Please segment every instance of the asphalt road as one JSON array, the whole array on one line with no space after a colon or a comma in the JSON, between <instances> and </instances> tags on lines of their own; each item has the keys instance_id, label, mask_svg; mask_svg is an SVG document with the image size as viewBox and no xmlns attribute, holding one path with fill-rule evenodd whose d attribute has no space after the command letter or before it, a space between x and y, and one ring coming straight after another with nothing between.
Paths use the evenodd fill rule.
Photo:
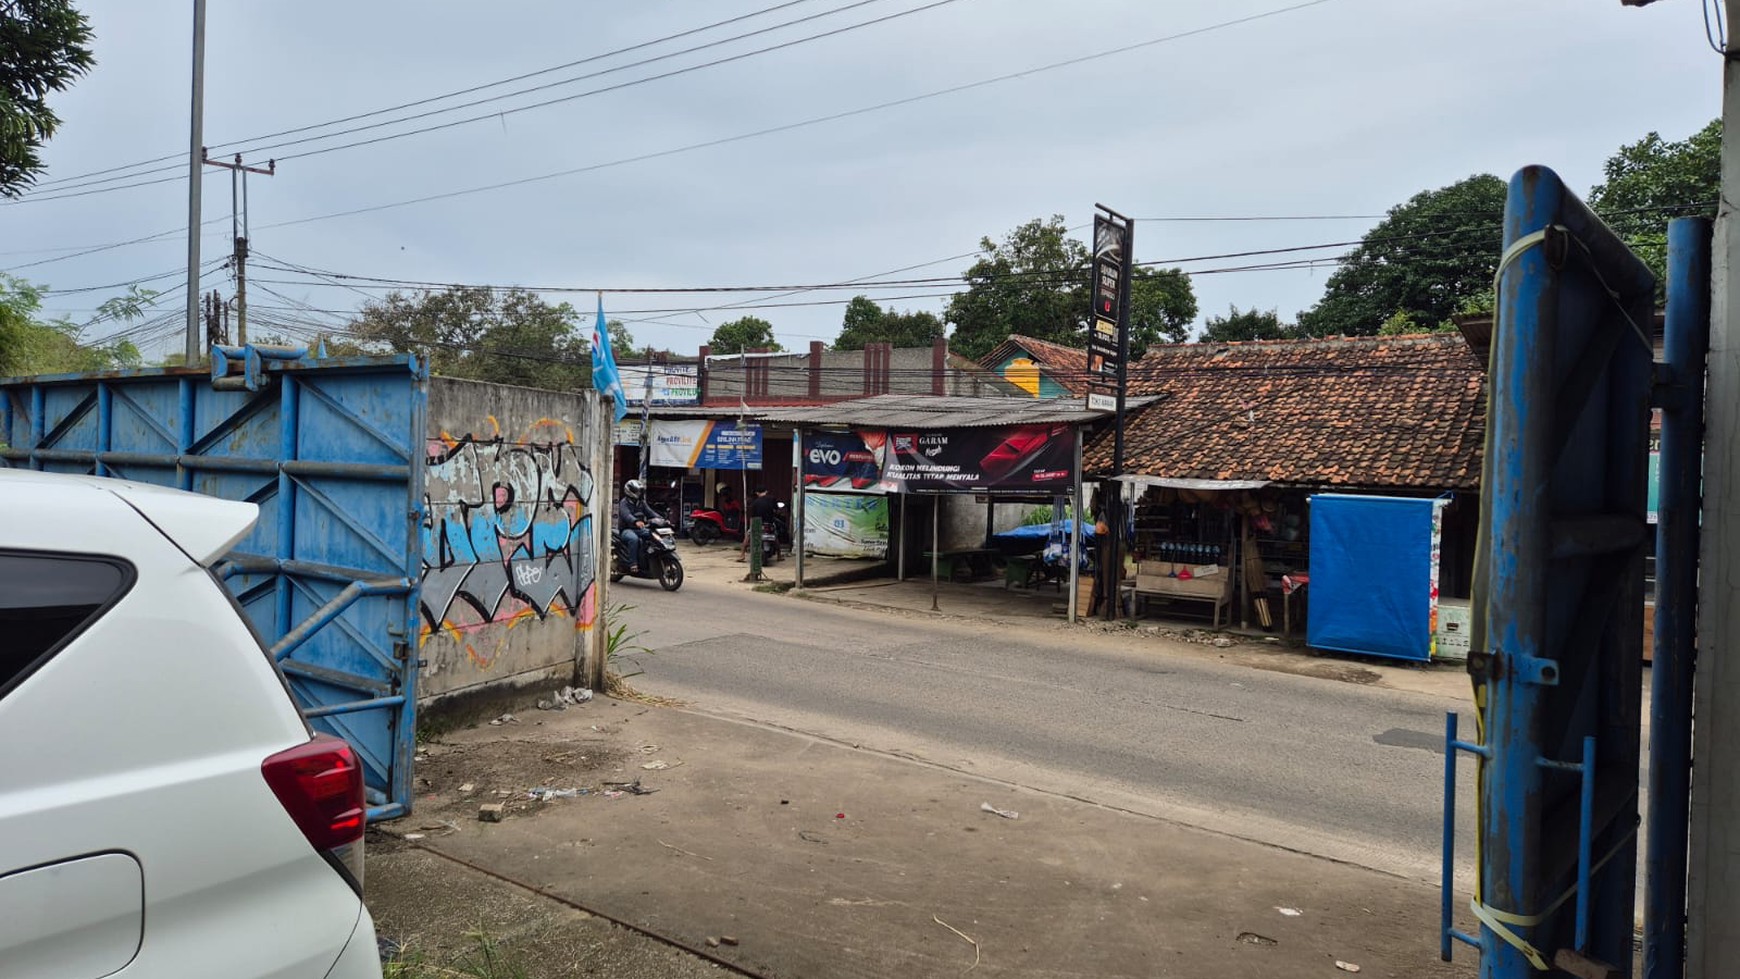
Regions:
<instances>
[{"instance_id":1,"label":"asphalt road","mask_svg":"<svg viewBox=\"0 0 1740 979\"><path fill-rule=\"evenodd\" d=\"M1153 815L1420 880L1438 880L1445 711L1461 709L1465 731L1473 725L1463 685L1443 676L1430 693L1385 686L1386 670L1352 669L1347 673L1378 682L1366 684L1254 668L1240 651L1169 643L1150 637L1096 634L1045 624L999 625L891 611L873 611L756 592L695 576L675 595L629 583L612 590L611 600L635 606L625 616L653 653L638 660L645 673L631 682L643 692L683 699L695 710L770 724L1026 787ZM1472 825L1472 766L1465 763L1459 792L1463 840Z\"/></svg>"}]
</instances>

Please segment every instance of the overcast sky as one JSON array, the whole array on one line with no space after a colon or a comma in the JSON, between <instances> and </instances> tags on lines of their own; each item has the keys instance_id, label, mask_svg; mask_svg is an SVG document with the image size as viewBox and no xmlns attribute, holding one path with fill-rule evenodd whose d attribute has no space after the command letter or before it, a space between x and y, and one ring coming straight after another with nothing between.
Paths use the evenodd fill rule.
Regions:
<instances>
[{"instance_id":1,"label":"overcast sky","mask_svg":"<svg viewBox=\"0 0 1740 979\"><path fill-rule=\"evenodd\" d=\"M1720 59L1707 47L1698 0L1625 8L1616 0L1330 0L1227 27L1214 25L1286 9L1297 0L942 0L730 0L647 0L631 3L304 0L298 3L212 3L207 34L205 140L226 154L331 131L253 139L607 54L577 67L333 128L352 128L554 82L548 90L337 137L247 154L281 159L276 176L250 182L255 260L395 279L605 288L834 283L962 254L1034 217L1060 214L1074 227L1101 201L1138 218L1378 214L1415 193L1485 171L1507 177L1525 163L1549 164L1585 192L1612 150L1653 130L1680 140L1719 114ZM184 235L68 258L73 251L185 228L191 2L80 0L95 28L97 68L54 104L64 118L37 201L0 206L0 268L61 290L147 280L178 310ZM1137 259L1152 261L1357 239L1375 220L1137 222ZM692 352L731 311L636 313L737 304L844 302L850 291L786 295L605 295L607 313L630 321L639 341ZM1328 268L1195 275L1202 311L1272 306L1288 318L1320 297ZM508 187L337 217L352 211L645 156L930 93L1203 28L1211 30L1077 64L814 125ZM301 274L253 269L257 315L313 323L361 302L363 295ZM614 85L907 11L909 15L659 80L432 132L298 158L293 155ZM838 334L840 304L758 309L788 347ZM229 252L230 181L215 170L204 181L207 260ZM48 309L82 320L115 289L51 294ZM806 22L578 82L571 79L806 17ZM106 183L85 173L180 154L140 169L183 167ZM621 54L611 52L762 10L758 17ZM173 313L164 314L154 350L179 349ZM893 276L958 275L968 258ZM939 292L937 285L865 290L880 298ZM940 311L945 299L919 296L892 305ZM202 288L232 291L229 272L214 268ZM1182 263L1192 271L1247 263L1214 259ZM593 296L552 294L590 313Z\"/></svg>"}]
</instances>

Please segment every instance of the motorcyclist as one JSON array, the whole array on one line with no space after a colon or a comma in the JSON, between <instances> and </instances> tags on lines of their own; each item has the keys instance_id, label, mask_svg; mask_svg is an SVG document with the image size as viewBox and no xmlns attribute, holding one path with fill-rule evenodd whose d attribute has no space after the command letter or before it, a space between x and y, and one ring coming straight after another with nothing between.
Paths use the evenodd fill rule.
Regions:
<instances>
[{"instance_id":1,"label":"motorcyclist","mask_svg":"<svg viewBox=\"0 0 1740 979\"><path fill-rule=\"evenodd\" d=\"M622 497L618 503L616 515L619 537L624 556L630 565L629 573L638 574L641 554L642 532L656 515L644 499L644 483L638 479L631 479L624 484Z\"/></svg>"}]
</instances>

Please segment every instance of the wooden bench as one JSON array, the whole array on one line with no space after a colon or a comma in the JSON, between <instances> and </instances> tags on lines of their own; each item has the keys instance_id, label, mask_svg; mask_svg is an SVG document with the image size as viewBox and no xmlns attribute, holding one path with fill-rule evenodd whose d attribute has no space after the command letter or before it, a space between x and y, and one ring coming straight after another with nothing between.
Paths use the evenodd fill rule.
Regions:
<instances>
[{"instance_id":1,"label":"wooden bench","mask_svg":"<svg viewBox=\"0 0 1740 979\"><path fill-rule=\"evenodd\" d=\"M1138 565L1134 591L1139 607L1150 597L1159 597L1177 601L1192 601L1212 604L1212 627L1220 628L1223 610L1229 610L1232 596L1232 577L1230 568L1217 565L1195 565L1184 563L1145 561ZM1188 568L1192 577L1180 578L1176 574Z\"/></svg>"},{"instance_id":2,"label":"wooden bench","mask_svg":"<svg viewBox=\"0 0 1740 979\"><path fill-rule=\"evenodd\" d=\"M997 552L993 549L979 548L937 551L937 574L940 579L967 581L991 577L994 573L992 558ZM922 554L926 561L931 560L933 552L927 551Z\"/></svg>"}]
</instances>

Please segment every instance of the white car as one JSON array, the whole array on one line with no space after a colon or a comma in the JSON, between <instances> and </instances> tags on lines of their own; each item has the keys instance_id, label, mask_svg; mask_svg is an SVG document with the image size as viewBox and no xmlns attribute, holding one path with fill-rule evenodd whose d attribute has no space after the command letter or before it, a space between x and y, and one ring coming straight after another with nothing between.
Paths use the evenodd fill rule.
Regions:
<instances>
[{"instance_id":1,"label":"white car","mask_svg":"<svg viewBox=\"0 0 1740 979\"><path fill-rule=\"evenodd\" d=\"M256 506L136 483L0 468L0 976L22 979L256 979L381 979L374 926L360 896L365 809L360 762L345 741L311 733L254 630L208 567L248 532L258 515Z\"/></svg>"}]
</instances>

